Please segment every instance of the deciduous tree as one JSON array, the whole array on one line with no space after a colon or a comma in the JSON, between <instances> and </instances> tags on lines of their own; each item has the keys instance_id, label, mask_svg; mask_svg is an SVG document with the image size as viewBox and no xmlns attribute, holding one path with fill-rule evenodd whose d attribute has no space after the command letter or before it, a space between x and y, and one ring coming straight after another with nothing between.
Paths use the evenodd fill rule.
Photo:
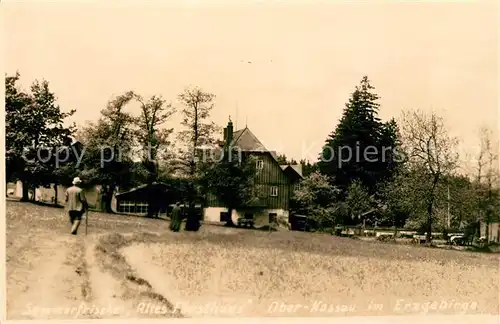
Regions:
<instances>
[{"instance_id":1,"label":"deciduous tree","mask_svg":"<svg viewBox=\"0 0 500 324\"><path fill-rule=\"evenodd\" d=\"M134 97L134 93L130 91L116 97L108 102L107 107L101 111L101 116L97 123L90 123L80 130L78 138L84 145L83 158L83 162L85 166L82 175L87 183L98 184L102 186L102 199L106 212L113 212L111 206L112 197L117 187L126 187L131 185L133 172L132 171L134 163L132 161L133 148L135 144L134 119L131 114L125 111L125 107Z\"/></svg>"},{"instance_id":2,"label":"deciduous tree","mask_svg":"<svg viewBox=\"0 0 500 324\"><path fill-rule=\"evenodd\" d=\"M146 184L150 185L158 179L159 173L159 155L164 158L167 157L170 144L169 137L173 131L173 128L163 128L165 122L175 113L175 109L171 105L166 103L161 97L153 96L146 100L136 93L133 97L140 103L141 111L139 116L134 119L137 127L136 134L137 140L142 149L142 165L144 169L145 180ZM147 216L151 217L159 212L159 201L163 198L156 195L150 194L148 204L148 211Z\"/></svg>"},{"instance_id":3,"label":"deciduous tree","mask_svg":"<svg viewBox=\"0 0 500 324\"><path fill-rule=\"evenodd\" d=\"M183 143L185 149L179 160L181 172L191 180L191 185L187 188L188 216L185 230L194 231L199 230L200 222L195 212L195 202L198 195L198 191L196 184L198 177L198 163L200 159L198 148L203 146L216 144L216 140L214 136L218 128L215 123L209 121L210 114L214 106L215 95L203 91L199 88L187 88L178 98L183 107L181 113L183 118L181 124L184 128L178 135L179 140Z\"/></svg>"},{"instance_id":4,"label":"deciduous tree","mask_svg":"<svg viewBox=\"0 0 500 324\"><path fill-rule=\"evenodd\" d=\"M13 76L6 76L5 80L6 84L6 168L8 180L18 179L22 181L23 187L23 195L22 200L28 200L28 189L34 190L39 186L49 187L53 182L57 167L54 163L53 155L67 140L74 130L74 125L65 126L66 119L74 114L75 110L67 112L62 112L55 95L49 88L49 84L46 80L39 81L35 79L30 88L30 94L21 90L17 83L21 75L17 73Z\"/></svg>"},{"instance_id":5,"label":"deciduous tree","mask_svg":"<svg viewBox=\"0 0 500 324\"><path fill-rule=\"evenodd\" d=\"M300 189L295 190L291 201L291 205L296 213L305 215L312 219L320 229L333 226L336 224L339 215L341 215L343 206L340 202L339 198L340 190L332 185L329 180L328 177L318 172L315 172L310 174L301 181Z\"/></svg>"},{"instance_id":6,"label":"deciduous tree","mask_svg":"<svg viewBox=\"0 0 500 324\"><path fill-rule=\"evenodd\" d=\"M373 196L371 196L363 186L360 181L355 181L349 185L345 202L349 218L355 221L363 221L364 225L366 218L364 214L373 210L376 210L376 205Z\"/></svg>"},{"instance_id":7,"label":"deciduous tree","mask_svg":"<svg viewBox=\"0 0 500 324\"><path fill-rule=\"evenodd\" d=\"M498 144L493 139L493 132L489 129L484 127L480 129L480 150L477 161L477 170L475 182L476 195L477 199L477 207L479 214L479 219L484 223L486 231L486 241L489 242L489 226L491 222L498 221L500 205L499 184L500 177L499 177L498 152Z\"/></svg>"},{"instance_id":8,"label":"deciduous tree","mask_svg":"<svg viewBox=\"0 0 500 324\"><path fill-rule=\"evenodd\" d=\"M428 113L417 110L414 111L404 111L402 118L402 132L405 149L408 155L410 171L418 172L420 176L420 185L423 186L423 201L426 207L426 229L427 231L426 240L429 244L432 237L431 235L439 185L443 181L445 176L450 175L457 168L458 156L455 149L458 142L457 138L449 136L444 124L443 119L432 112Z\"/></svg>"},{"instance_id":9,"label":"deciduous tree","mask_svg":"<svg viewBox=\"0 0 500 324\"><path fill-rule=\"evenodd\" d=\"M228 226L234 226L231 217L233 210L250 205L257 199L255 181L257 173L255 160L250 156L241 159L240 153L227 148L223 154L224 155L220 162L214 161L208 161L202 164L202 172L199 180L204 192L208 194L213 194L224 206L228 208L229 219L227 223Z\"/></svg>"}]
</instances>

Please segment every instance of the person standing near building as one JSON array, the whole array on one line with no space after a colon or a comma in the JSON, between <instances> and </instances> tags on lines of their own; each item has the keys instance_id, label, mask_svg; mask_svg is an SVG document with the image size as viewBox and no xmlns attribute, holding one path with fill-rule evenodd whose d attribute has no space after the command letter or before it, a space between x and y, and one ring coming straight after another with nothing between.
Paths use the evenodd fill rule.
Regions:
<instances>
[{"instance_id":1,"label":"person standing near building","mask_svg":"<svg viewBox=\"0 0 500 324\"><path fill-rule=\"evenodd\" d=\"M65 195L66 207L68 211L70 221L72 226L71 230L71 234L76 235L83 215L88 206L84 192L80 185L82 181L78 176L73 179L73 186L67 189Z\"/></svg>"},{"instance_id":2,"label":"person standing near building","mask_svg":"<svg viewBox=\"0 0 500 324\"><path fill-rule=\"evenodd\" d=\"M176 203L172 211L171 218L171 222L170 227L171 231L176 232L177 232L180 230L181 224L181 213L180 202L176 202Z\"/></svg>"}]
</instances>

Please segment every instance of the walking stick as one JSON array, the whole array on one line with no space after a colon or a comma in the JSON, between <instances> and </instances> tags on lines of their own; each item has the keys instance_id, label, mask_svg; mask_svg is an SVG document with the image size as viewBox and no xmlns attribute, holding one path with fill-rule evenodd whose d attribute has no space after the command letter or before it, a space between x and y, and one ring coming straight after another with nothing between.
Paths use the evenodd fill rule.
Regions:
<instances>
[{"instance_id":1,"label":"walking stick","mask_svg":"<svg viewBox=\"0 0 500 324\"><path fill-rule=\"evenodd\" d=\"M85 222L85 235L87 235L88 221L88 209L86 209Z\"/></svg>"}]
</instances>

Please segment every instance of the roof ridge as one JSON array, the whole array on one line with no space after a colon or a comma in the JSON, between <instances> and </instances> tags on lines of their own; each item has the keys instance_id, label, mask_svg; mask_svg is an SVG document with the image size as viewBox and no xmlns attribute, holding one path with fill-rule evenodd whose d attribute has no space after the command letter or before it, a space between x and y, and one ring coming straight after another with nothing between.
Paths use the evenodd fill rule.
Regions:
<instances>
[{"instance_id":1,"label":"roof ridge","mask_svg":"<svg viewBox=\"0 0 500 324\"><path fill-rule=\"evenodd\" d=\"M247 130L249 134L253 137L254 140L264 148L264 151L269 152L270 152L256 136L247 126L245 129L246 130Z\"/></svg>"},{"instance_id":2,"label":"roof ridge","mask_svg":"<svg viewBox=\"0 0 500 324\"><path fill-rule=\"evenodd\" d=\"M298 169L293 166L299 166L300 164L289 164L285 165L285 168L283 168L283 171L285 171L290 168L294 172L302 178L304 178L304 176L301 171L297 170Z\"/></svg>"},{"instance_id":3,"label":"roof ridge","mask_svg":"<svg viewBox=\"0 0 500 324\"><path fill-rule=\"evenodd\" d=\"M236 132L240 132L238 135L238 137L233 139L232 142L236 143L241 137L244 132L246 128L245 129L234 131Z\"/></svg>"}]
</instances>

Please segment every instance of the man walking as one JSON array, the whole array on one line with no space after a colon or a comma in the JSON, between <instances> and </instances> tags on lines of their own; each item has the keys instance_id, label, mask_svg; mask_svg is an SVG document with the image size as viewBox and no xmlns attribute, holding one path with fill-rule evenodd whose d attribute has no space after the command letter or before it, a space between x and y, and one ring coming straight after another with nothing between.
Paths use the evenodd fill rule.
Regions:
<instances>
[{"instance_id":1,"label":"man walking","mask_svg":"<svg viewBox=\"0 0 500 324\"><path fill-rule=\"evenodd\" d=\"M176 202L176 203L172 211L171 218L171 222L170 227L171 231L176 232L177 232L180 230L181 224L181 215L180 202Z\"/></svg>"},{"instance_id":2,"label":"man walking","mask_svg":"<svg viewBox=\"0 0 500 324\"><path fill-rule=\"evenodd\" d=\"M78 177L73 178L73 186L66 190L66 205L69 215L70 221L72 225L71 234L76 235L79 226L83 215L88 206L84 192L79 186L82 180Z\"/></svg>"}]
</instances>

